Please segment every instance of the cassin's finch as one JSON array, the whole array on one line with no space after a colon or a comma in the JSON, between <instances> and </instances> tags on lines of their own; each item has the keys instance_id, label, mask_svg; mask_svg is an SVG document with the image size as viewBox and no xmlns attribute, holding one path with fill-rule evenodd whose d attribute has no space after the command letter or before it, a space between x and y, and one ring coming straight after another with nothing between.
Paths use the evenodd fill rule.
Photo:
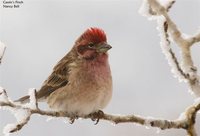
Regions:
<instances>
[{"instance_id":1,"label":"cassin's finch","mask_svg":"<svg viewBox=\"0 0 200 136\"><path fill-rule=\"evenodd\" d=\"M108 56L107 51L112 48L107 42L106 33L105 35L104 31L98 28L91 28L87 30L78 38L70 52L63 57L57 64L54 68L52 74L44 82L41 88L37 93L37 99L39 100L43 99L46 100L50 108L59 111L64 111L74 116L82 116L90 114L102 109L107 105L111 98L112 94L112 80L110 68L108 61ZM30 96L26 96L16 100L23 103L28 102Z\"/></svg>"}]
</instances>

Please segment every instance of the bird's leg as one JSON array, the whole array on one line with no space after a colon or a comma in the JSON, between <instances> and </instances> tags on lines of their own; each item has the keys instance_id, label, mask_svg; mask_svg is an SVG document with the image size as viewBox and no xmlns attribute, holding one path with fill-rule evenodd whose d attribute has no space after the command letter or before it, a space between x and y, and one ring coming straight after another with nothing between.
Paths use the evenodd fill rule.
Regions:
<instances>
[{"instance_id":1,"label":"bird's leg","mask_svg":"<svg viewBox=\"0 0 200 136\"><path fill-rule=\"evenodd\" d=\"M100 110L98 110L98 111L90 114L89 116L90 116L92 121L96 121L94 125L97 125L100 119L104 116L104 112Z\"/></svg>"}]
</instances>

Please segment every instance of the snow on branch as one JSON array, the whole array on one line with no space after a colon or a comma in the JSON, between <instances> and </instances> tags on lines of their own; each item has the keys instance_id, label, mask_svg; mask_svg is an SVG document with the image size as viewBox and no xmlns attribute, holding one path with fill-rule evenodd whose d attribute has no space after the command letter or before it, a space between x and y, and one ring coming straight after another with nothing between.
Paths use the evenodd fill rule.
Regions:
<instances>
[{"instance_id":1,"label":"snow on branch","mask_svg":"<svg viewBox=\"0 0 200 136\"><path fill-rule=\"evenodd\" d=\"M168 10L163 6L156 0L147 0L145 1L149 4L148 8L152 10L154 14L151 15L156 16L154 15L158 16L153 18L156 19L158 23L158 28L160 32L161 42L161 46L164 54L165 54L174 74L174 75L180 79L180 81L184 81L188 82L191 91L198 97L200 96L200 78L198 74L197 73L197 69L194 65L191 54L191 46L200 41L200 32L199 32L193 36L188 36L186 37L178 28L174 22L173 22L168 14ZM175 55L170 47L170 42L168 38L168 33L169 33L169 35L178 46L180 49L182 57L181 59L181 63L179 63L175 56ZM165 22L165 26L163 25ZM175 65L172 64L174 63Z\"/></svg>"},{"instance_id":2,"label":"snow on branch","mask_svg":"<svg viewBox=\"0 0 200 136\"><path fill-rule=\"evenodd\" d=\"M167 60L171 68L171 70L175 77L176 77L180 80L178 81L183 81L187 82L192 92L193 93L198 97L200 97L200 78L198 74L197 73L197 69L194 65L191 55L191 48L195 43L200 42L200 31L199 31L193 36L188 36L186 37L178 28L174 22L173 22L168 14L169 8L171 8L175 1L169 1L169 3L164 5L159 2L156 0L144 0L142 5L140 9L140 13L145 16L146 16L152 20L157 20L158 27L157 27L160 34L161 41L160 43L162 51L166 57ZM190 120L186 129L189 136L196 136L195 128L194 126L196 117L194 116L196 113L191 115L190 111L194 111L197 110L192 107L188 108L191 109L186 112L186 115L191 117L194 118ZM173 51L170 45L171 41L170 43L169 36L177 44L180 49L181 53L181 66ZM198 108L196 109L199 109L199 105Z\"/></svg>"},{"instance_id":3,"label":"snow on branch","mask_svg":"<svg viewBox=\"0 0 200 136\"><path fill-rule=\"evenodd\" d=\"M158 119L150 117L144 117L137 115L115 115L107 114L102 112L99 114L98 112L85 116L79 117L82 118L87 119L89 118L93 120L97 119L106 120L116 124L121 123L135 123L149 127L155 127L159 128L163 130L165 129L169 129L173 128L189 130L194 131L194 126L195 122L196 114L200 108L200 101L196 101L193 105L186 109L186 111L180 116L182 117L175 120ZM4 127L4 131L3 131L5 135L9 135L11 133L18 131L26 124L27 124L30 119L31 115L36 114L53 117L67 117L70 119L72 118L70 114L66 112L47 111L39 109L37 105L38 105L37 101L35 97L35 89L31 89L31 93L29 93L31 99L29 103L24 105L19 104L14 102L9 99L7 95L5 90L1 87L0 94L0 107L4 109L4 110L8 110L15 115L17 122L12 124L8 124L8 125Z\"/></svg>"},{"instance_id":4,"label":"snow on branch","mask_svg":"<svg viewBox=\"0 0 200 136\"><path fill-rule=\"evenodd\" d=\"M5 90L0 86L0 109L6 110L10 111L14 115L16 119L16 123L6 125L3 132L7 136L11 133L18 131L23 128L23 126L27 124L33 114L37 114L52 117L68 117L72 124L75 119L82 118L96 120L98 124L98 120L106 120L117 124L120 123L136 123L144 126L151 127L156 127L162 130L174 128L175 129L183 129L187 131L188 136L197 136L196 131L194 127L197 113L200 109L200 98L197 98L194 103L185 110L177 119L173 120L162 119L150 117L143 117L139 115L118 115L106 114L101 111L85 116L78 117L74 118L69 113L65 112L51 111L43 110L38 107L38 102L36 96L36 89L29 89L30 102L25 104L20 104L12 101L8 96ZM143 0L143 3L140 9L140 13L146 16L152 20L157 20L158 30L160 34L161 42L161 48L171 68L172 73L176 77L181 81L186 81L196 96L200 96L200 80L197 74L197 68L194 66L192 58L190 49L195 43L200 42L200 31L194 35L189 37L185 37L180 31L175 24L171 19L168 14L168 12L176 0L170 0L164 3L161 3L155 0ZM176 57L176 53L172 49L170 45L171 43L170 38L180 47L181 55L182 53L181 64ZM1 43L0 46L0 60L1 60L5 51L5 45Z\"/></svg>"}]
</instances>

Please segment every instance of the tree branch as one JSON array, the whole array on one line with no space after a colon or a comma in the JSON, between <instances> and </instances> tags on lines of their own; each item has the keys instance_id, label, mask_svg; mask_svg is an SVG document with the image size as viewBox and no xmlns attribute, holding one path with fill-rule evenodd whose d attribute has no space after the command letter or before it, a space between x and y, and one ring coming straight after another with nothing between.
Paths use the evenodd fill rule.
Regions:
<instances>
[{"instance_id":1,"label":"tree branch","mask_svg":"<svg viewBox=\"0 0 200 136\"><path fill-rule=\"evenodd\" d=\"M193 44L199 42L200 40L200 33L198 33L194 36L189 37L184 37L184 36L173 21L172 21L167 12L168 10L163 6L156 0L148 0L149 6L150 4L150 9L152 9L156 14L161 16L164 17L165 20L167 25L168 25L168 29L171 36L174 41L180 47L181 55L182 53L182 58L181 62L182 64L181 68L180 66L177 67L181 73L184 78L185 78L189 85L191 90L196 96L200 96L200 79L198 75L197 74L197 68L194 66L193 61L191 55L191 49L190 49ZM158 21L161 17L160 18L156 18ZM173 55L173 54L171 51L171 55ZM175 59L173 60L178 60L176 59Z\"/></svg>"},{"instance_id":2,"label":"tree branch","mask_svg":"<svg viewBox=\"0 0 200 136\"><path fill-rule=\"evenodd\" d=\"M162 130L167 129L175 128L180 129L184 129L188 131L188 134L190 131L194 131L193 127L195 123L196 114L200 108L200 101L198 101L188 108L186 110L184 113L184 117L182 114L182 118L179 118L175 120L158 119L150 117L144 117L137 115L113 115L104 113L100 115L98 115L95 113L85 116L78 117L81 118L87 119L91 119L93 120L94 118L109 121L116 124L123 123L135 123L146 126L155 127L162 129ZM4 98L5 99L0 99L0 107L4 108L4 110L8 110L15 114L23 113L23 118L16 116L17 122L18 123L10 124L4 128L4 133L12 133L18 131L26 124L27 124L33 114L37 114L46 116L55 117L65 117L72 118L71 114L70 114L66 112L59 111L61 112L54 111L50 111L42 110L37 107L34 108L34 107L30 105L37 105L37 101L36 98L32 98L31 97L35 95L35 89L33 89L33 94L29 96L32 100L30 100L30 103L23 105L16 103L12 101L8 98L5 90L1 90L0 96Z\"/></svg>"}]
</instances>

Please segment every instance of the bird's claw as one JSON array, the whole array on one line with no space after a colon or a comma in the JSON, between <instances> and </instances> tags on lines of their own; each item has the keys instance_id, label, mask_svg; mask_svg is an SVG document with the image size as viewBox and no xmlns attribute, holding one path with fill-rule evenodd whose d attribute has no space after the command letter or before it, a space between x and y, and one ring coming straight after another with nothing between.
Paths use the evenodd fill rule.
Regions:
<instances>
[{"instance_id":1,"label":"bird's claw","mask_svg":"<svg viewBox=\"0 0 200 136\"><path fill-rule=\"evenodd\" d=\"M75 116L70 117L69 119L69 123L72 124L74 123L77 118L78 120L78 116L75 115Z\"/></svg>"},{"instance_id":2,"label":"bird's claw","mask_svg":"<svg viewBox=\"0 0 200 136\"><path fill-rule=\"evenodd\" d=\"M92 122L93 121L95 121L95 124L93 125L97 125L98 124L100 119L104 116L104 112L100 110L96 112L95 112L91 114L90 114Z\"/></svg>"}]
</instances>

